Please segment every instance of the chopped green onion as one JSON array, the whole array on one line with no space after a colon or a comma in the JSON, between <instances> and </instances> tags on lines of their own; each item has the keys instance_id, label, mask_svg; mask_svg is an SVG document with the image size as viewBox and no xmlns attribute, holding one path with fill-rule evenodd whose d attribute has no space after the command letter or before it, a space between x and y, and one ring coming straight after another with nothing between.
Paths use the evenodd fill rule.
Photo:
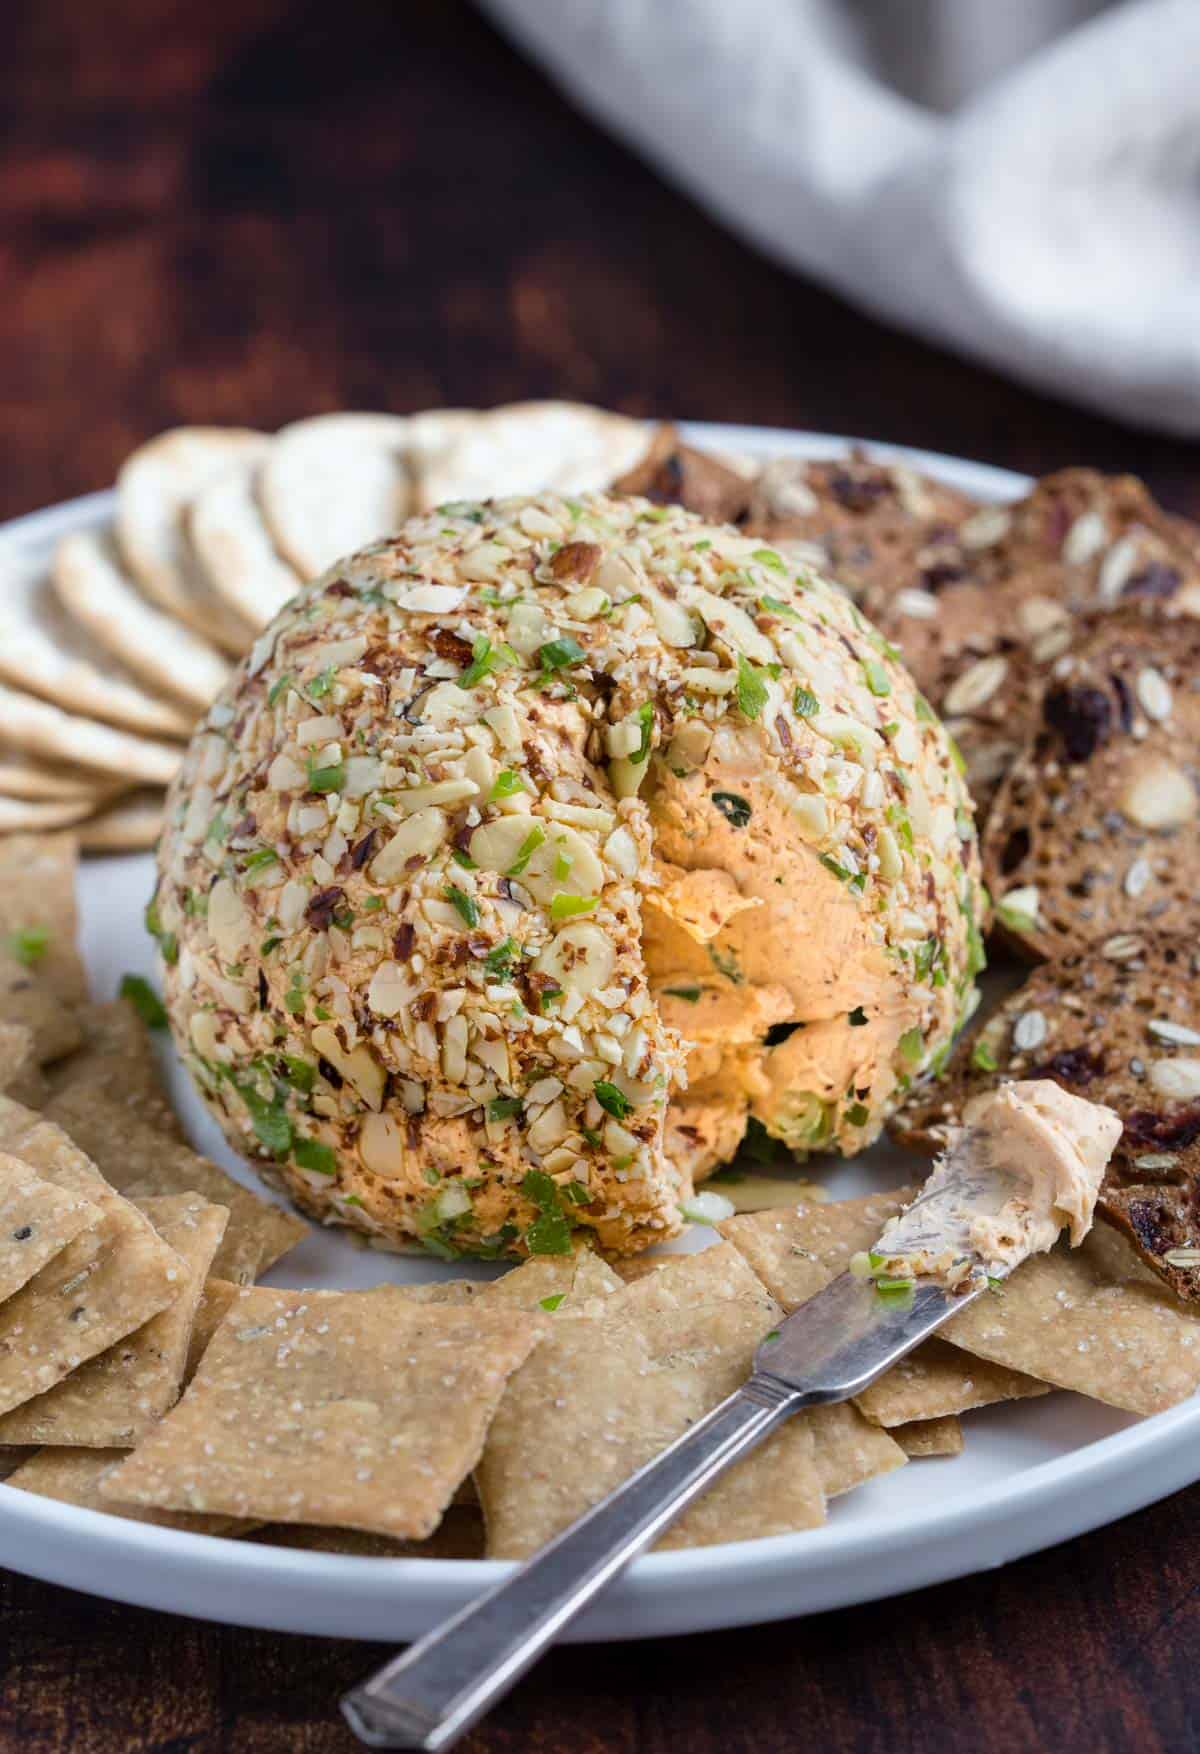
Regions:
<instances>
[{"instance_id":1,"label":"chopped green onion","mask_svg":"<svg viewBox=\"0 0 1200 1754\"><path fill-rule=\"evenodd\" d=\"M768 612L792 620L799 621L801 617L796 609L785 601L769 595L765 595L759 599L759 606Z\"/></svg>"},{"instance_id":2,"label":"chopped green onion","mask_svg":"<svg viewBox=\"0 0 1200 1754\"><path fill-rule=\"evenodd\" d=\"M539 1307L550 1314L556 1311L562 1303L566 1294L559 1292L539 1299Z\"/></svg>"},{"instance_id":3,"label":"chopped green onion","mask_svg":"<svg viewBox=\"0 0 1200 1754\"><path fill-rule=\"evenodd\" d=\"M699 1003L701 996L701 987L697 986L673 987L664 989L666 995L675 997L690 1003Z\"/></svg>"},{"instance_id":4,"label":"chopped green onion","mask_svg":"<svg viewBox=\"0 0 1200 1754\"><path fill-rule=\"evenodd\" d=\"M971 1053L970 1062L972 1068L982 1072L989 1073L997 1070L998 1062L994 1053L987 1041L981 1038L975 1044Z\"/></svg>"},{"instance_id":5,"label":"chopped green onion","mask_svg":"<svg viewBox=\"0 0 1200 1754\"><path fill-rule=\"evenodd\" d=\"M632 765L641 765L647 758L650 750L654 719L653 702L647 701L638 708L633 716L640 727L641 739L638 749L630 755L628 759Z\"/></svg>"},{"instance_id":6,"label":"chopped green onion","mask_svg":"<svg viewBox=\"0 0 1200 1754\"><path fill-rule=\"evenodd\" d=\"M488 1102L486 1111L488 1120L499 1122L513 1117L520 1114L523 1106L522 1099L516 1096L495 1098Z\"/></svg>"},{"instance_id":7,"label":"chopped green onion","mask_svg":"<svg viewBox=\"0 0 1200 1754\"><path fill-rule=\"evenodd\" d=\"M561 636L542 645L539 649L538 656L543 676L549 676L560 670L574 666L586 660L587 655L584 649L576 640L569 636Z\"/></svg>"},{"instance_id":8,"label":"chopped green onion","mask_svg":"<svg viewBox=\"0 0 1200 1754\"><path fill-rule=\"evenodd\" d=\"M148 981L139 975L125 974L120 982L120 996L129 1000L134 1006L143 1022L151 1029L163 1029L167 1027L168 1017L161 1000Z\"/></svg>"},{"instance_id":9,"label":"chopped green onion","mask_svg":"<svg viewBox=\"0 0 1200 1754\"><path fill-rule=\"evenodd\" d=\"M468 927L475 927L479 921L478 907L471 897L455 885L448 885L444 892L445 897L454 907Z\"/></svg>"},{"instance_id":10,"label":"chopped green onion","mask_svg":"<svg viewBox=\"0 0 1200 1754\"><path fill-rule=\"evenodd\" d=\"M302 1137L295 1140L293 1148L293 1157L298 1166L309 1171L333 1177L337 1171L337 1161L335 1152L331 1147L315 1139Z\"/></svg>"},{"instance_id":11,"label":"chopped green onion","mask_svg":"<svg viewBox=\"0 0 1200 1754\"><path fill-rule=\"evenodd\" d=\"M806 686L797 686L793 695L793 709L797 716L807 718L812 717L820 711L820 703L814 692Z\"/></svg>"},{"instance_id":12,"label":"chopped green onion","mask_svg":"<svg viewBox=\"0 0 1200 1754\"><path fill-rule=\"evenodd\" d=\"M291 686L293 679L291 673L284 673L275 680L270 689L267 696L268 705L273 707L285 691Z\"/></svg>"},{"instance_id":13,"label":"chopped green onion","mask_svg":"<svg viewBox=\"0 0 1200 1754\"><path fill-rule=\"evenodd\" d=\"M891 682L883 666L872 660L863 662L862 669L867 686L871 694L879 698L889 696L891 692Z\"/></svg>"},{"instance_id":14,"label":"chopped green onion","mask_svg":"<svg viewBox=\"0 0 1200 1754\"><path fill-rule=\"evenodd\" d=\"M591 912L598 905L599 897L578 895L555 891L550 904L551 919L558 920L574 917Z\"/></svg>"},{"instance_id":15,"label":"chopped green onion","mask_svg":"<svg viewBox=\"0 0 1200 1754\"><path fill-rule=\"evenodd\" d=\"M345 782L345 764L340 763L322 768L315 768L311 756L308 765L307 785L310 792L321 794L341 791Z\"/></svg>"},{"instance_id":16,"label":"chopped green onion","mask_svg":"<svg viewBox=\"0 0 1200 1754\"><path fill-rule=\"evenodd\" d=\"M747 719L757 719L766 705L769 697L765 679L766 673L740 653L737 656L737 672L736 695L739 710Z\"/></svg>"},{"instance_id":17,"label":"chopped green onion","mask_svg":"<svg viewBox=\"0 0 1200 1754\"><path fill-rule=\"evenodd\" d=\"M602 1108L619 1121L623 1121L631 1112L633 1105L629 1098L614 1084L605 1080L598 1080L594 1086L593 1094Z\"/></svg>"},{"instance_id":18,"label":"chopped green onion","mask_svg":"<svg viewBox=\"0 0 1200 1754\"><path fill-rule=\"evenodd\" d=\"M751 559L776 571L783 572L787 570L786 565L782 557L775 550L765 547L760 547L751 552Z\"/></svg>"},{"instance_id":19,"label":"chopped green onion","mask_svg":"<svg viewBox=\"0 0 1200 1754\"><path fill-rule=\"evenodd\" d=\"M918 1065L924 1053L924 1038L919 1027L913 1026L900 1037L899 1044L899 1051L903 1058L911 1065Z\"/></svg>"},{"instance_id":20,"label":"chopped green onion","mask_svg":"<svg viewBox=\"0 0 1200 1754\"><path fill-rule=\"evenodd\" d=\"M539 827L535 827L526 837L521 846L516 860L506 873L507 877L518 877L524 873L534 852L545 842L546 837L544 831Z\"/></svg>"},{"instance_id":21,"label":"chopped green onion","mask_svg":"<svg viewBox=\"0 0 1200 1754\"><path fill-rule=\"evenodd\" d=\"M525 790L523 778L512 769L504 769L499 772L493 785L490 796L493 801L511 797Z\"/></svg>"},{"instance_id":22,"label":"chopped green onion","mask_svg":"<svg viewBox=\"0 0 1200 1754\"><path fill-rule=\"evenodd\" d=\"M510 937L506 937L503 941L492 948L484 959L484 966L493 977L503 981L510 974L513 960L519 952L516 942Z\"/></svg>"}]
</instances>

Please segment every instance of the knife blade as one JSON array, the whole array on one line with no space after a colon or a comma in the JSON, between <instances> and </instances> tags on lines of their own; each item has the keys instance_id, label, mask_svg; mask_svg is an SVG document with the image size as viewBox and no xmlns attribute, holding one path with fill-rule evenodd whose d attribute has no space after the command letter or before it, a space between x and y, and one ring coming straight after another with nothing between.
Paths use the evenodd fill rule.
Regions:
<instances>
[{"instance_id":1,"label":"knife blade","mask_svg":"<svg viewBox=\"0 0 1200 1754\"><path fill-rule=\"evenodd\" d=\"M958 1295L919 1280L910 1294L882 1294L872 1281L846 1273L786 1317L758 1346L750 1379L688 1431L503 1581L343 1697L342 1710L359 1740L374 1748L422 1750L436 1754L451 1747L524 1674L568 1624L726 1470L803 1408L846 1400L862 1390L987 1288L982 1283Z\"/></svg>"}]
</instances>

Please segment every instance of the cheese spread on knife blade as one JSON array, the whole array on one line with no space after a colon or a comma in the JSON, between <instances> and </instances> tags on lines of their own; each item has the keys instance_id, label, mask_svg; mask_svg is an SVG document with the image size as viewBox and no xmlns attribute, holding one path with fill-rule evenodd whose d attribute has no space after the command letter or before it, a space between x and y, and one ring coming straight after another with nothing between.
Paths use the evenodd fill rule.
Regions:
<instances>
[{"instance_id":1,"label":"cheese spread on knife blade","mask_svg":"<svg viewBox=\"0 0 1200 1754\"><path fill-rule=\"evenodd\" d=\"M915 1202L888 1223L866 1263L869 1272L885 1275L890 1284L921 1276L939 1276L949 1288L987 1277L1003 1277L1030 1255L1050 1249L1065 1228L1074 1247L1090 1231L1095 1203L1107 1163L1123 1126L1114 1111L1066 1092L1047 1079L1012 1082L982 1096L965 1110L965 1126L957 1131Z\"/></svg>"}]
</instances>

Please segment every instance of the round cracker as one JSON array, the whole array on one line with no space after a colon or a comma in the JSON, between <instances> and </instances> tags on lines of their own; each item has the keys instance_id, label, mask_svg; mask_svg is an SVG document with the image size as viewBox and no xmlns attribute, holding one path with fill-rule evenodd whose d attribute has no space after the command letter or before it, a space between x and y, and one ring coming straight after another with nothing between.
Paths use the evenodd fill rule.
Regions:
<instances>
[{"instance_id":1,"label":"round cracker","mask_svg":"<svg viewBox=\"0 0 1200 1754\"><path fill-rule=\"evenodd\" d=\"M113 789L103 776L55 766L10 745L0 739L0 794L33 801L74 800L84 799L94 803Z\"/></svg>"},{"instance_id":2,"label":"round cracker","mask_svg":"<svg viewBox=\"0 0 1200 1754\"><path fill-rule=\"evenodd\" d=\"M539 401L505 405L481 414L464 425L460 435L435 454L420 472L416 495L421 510L451 501L530 493L546 489L574 493L603 489L635 467L649 451L653 435L641 421L590 406L560 401Z\"/></svg>"},{"instance_id":3,"label":"round cracker","mask_svg":"<svg viewBox=\"0 0 1200 1754\"><path fill-rule=\"evenodd\" d=\"M85 852L110 853L139 851L152 849L161 831L164 817L164 793L159 789L146 789L119 799L82 823L78 832L79 845Z\"/></svg>"},{"instance_id":4,"label":"round cracker","mask_svg":"<svg viewBox=\"0 0 1200 1754\"><path fill-rule=\"evenodd\" d=\"M181 427L165 432L141 447L128 458L118 473L115 526L123 560L146 595L160 608L237 655L249 644L247 632L227 606L214 596L192 560L186 543L183 516L186 507L214 477L236 464L259 461L270 443L269 435L240 428Z\"/></svg>"},{"instance_id":5,"label":"round cracker","mask_svg":"<svg viewBox=\"0 0 1200 1754\"><path fill-rule=\"evenodd\" d=\"M263 629L301 585L299 575L277 553L259 507L255 489L257 466L252 464L240 464L216 477L199 492L188 510L186 524L193 551L205 577L215 593L257 633Z\"/></svg>"},{"instance_id":6,"label":"round cracker","mask_svg":"<svg viewBox=\"0 0 1200 1754\"><path fill-rule=\"evenodd\" d=\"M92 806L88 799L37 801L0 795L0 834L20 832L41 832L68 827L86 817Z\"/></svg>"},{"instance_id":7,"label":"round cracker","mask_svg":"<svg viewBox=\"0 0 1200 1754\"><path fill-rule=\"evenodd\" d=\"M177 702L158 698L141 687L132 674L98 646L62 607L43 566L15 543L4 546L0 563L0 680L69 710L80 712L142 735L188 738L196 715Z\"/></svg>"},{"instance_id":8,"label":"round cracker","mask_svg":"<svg viewBox=\"0 0 1200 1754\"><path fill-rule=\"evenodd\" d=\"M102 532L79 532L62 539L55 553L52 572L53 587L63 608L103 646L149 683L181 698L200 711L206 710L229 676L229 664L210 644L145 602L119 563L111 540Z\"/></svg>"},{"instance_id":9,"label":"round cracker","mask_svg":"<svg viewBox=\"0 0 1200 1754\"><path fill-rule=\"evenodd\" d=\"M394 531L410 512L410 489L404 455L410 433L407 418L385 414L347 413L318 416L284 427L274 441L259 476L258 489L265 520L280 552L305 581L317 576L338 559Z\"/></svg>"},{"instance_id":10,"label":"round cracker","mask_svg":"<svg viewBox=\"0 0 1200 1754\"><path fill-rule=\"evenodd\" d=\"M77 765L85 770L116 775L128 782L169 783L179 765L183 751L176 745L135 736L93 720L79 716L0 684L0 733L8 743L56 762ZM86 815L92 805L85 799L79 815Z\"/></svg>"}]
</instances>

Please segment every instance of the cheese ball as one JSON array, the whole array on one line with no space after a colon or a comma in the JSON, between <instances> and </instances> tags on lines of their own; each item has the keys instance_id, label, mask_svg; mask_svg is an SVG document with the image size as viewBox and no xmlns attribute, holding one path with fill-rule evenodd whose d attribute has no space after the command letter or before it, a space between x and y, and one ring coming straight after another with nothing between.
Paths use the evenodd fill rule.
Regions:
<instances>
[{"instance_id":1,"label":"cheese ball","mask_svg":"<svg viewBox=\"0 0 1200 1754\"><path fill-rule=\"evenodd\" d=\"M609 1253L631 1253L676 1233L695 1180L732 1155L752 1121L799 1154L867 1145L908 1083L942 1056L973 1003L981 896L972 813L950 741L890 648L841 592L751 537L639 498L543 496L444 506L334 567L293 599L264 633L197 730L171 794L149 922L160 942L167 1009L178 1048L230 1141L313 1217L366 1232L384 1247L416 1242L442 1258L568 1252L582 1231Z\"/></svg>"}]
</instances>

